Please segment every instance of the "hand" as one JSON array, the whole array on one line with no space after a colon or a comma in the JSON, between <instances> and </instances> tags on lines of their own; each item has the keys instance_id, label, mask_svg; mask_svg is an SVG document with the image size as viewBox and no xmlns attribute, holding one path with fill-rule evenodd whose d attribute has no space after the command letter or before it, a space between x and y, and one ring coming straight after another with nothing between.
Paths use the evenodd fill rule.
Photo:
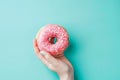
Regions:
<instances>
[{"instance_id":1,"label":"hand","mask_svg":"<svg viewBox=\"0 0 120 80\"><path fill-rule=\"evenodd\" d=\"M36 54L41 61L50 69L54 71L59 75L60 79L61 80L74 80L74 72L73 68L71 64L64 56L64 55L58 57L54 57L48 53L44 51L39 50L37 43L37 42L36 38L33 43L34 43L34 49Z\"/></svg>"}]
</instances>

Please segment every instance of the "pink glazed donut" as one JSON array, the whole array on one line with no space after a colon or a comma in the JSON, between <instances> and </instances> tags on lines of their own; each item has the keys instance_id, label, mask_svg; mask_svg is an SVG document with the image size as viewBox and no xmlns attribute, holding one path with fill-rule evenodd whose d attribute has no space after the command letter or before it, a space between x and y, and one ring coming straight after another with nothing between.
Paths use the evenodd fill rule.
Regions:
<instances>
[{"instance_id":1,"label":"pink glazed donut","mask_svg":"<svg viewBox=\"0 0 120 80\"><path fill-rule=\"evenodd\" d=\"M62 54L63 54L64 50L68 47L69 41L69 39L67 31L61 26L54 24L49 24L45 26L41 29L40 30L37 35L36 37L39 49L42 51L42 50L47 52L54 56L56 56Z\"/></svg>"}]
</instances>

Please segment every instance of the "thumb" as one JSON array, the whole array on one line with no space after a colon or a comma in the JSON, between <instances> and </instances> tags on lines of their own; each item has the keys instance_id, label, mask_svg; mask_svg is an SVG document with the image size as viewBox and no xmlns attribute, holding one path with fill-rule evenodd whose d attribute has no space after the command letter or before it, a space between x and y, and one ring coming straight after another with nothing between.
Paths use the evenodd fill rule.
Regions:
<instances>
[{"instance_id":1,"label":"thumb","mask_svg":"<svg viewBox=\"0 0 120 80\"><path fill-rule=\"evenodd\" d=\"M45 56L44 57L47 61L52 63L53 62L57 61L57 59L53 57L50 53L44 51L40 51L41 55Z\"/></svg>"}]
</instances>

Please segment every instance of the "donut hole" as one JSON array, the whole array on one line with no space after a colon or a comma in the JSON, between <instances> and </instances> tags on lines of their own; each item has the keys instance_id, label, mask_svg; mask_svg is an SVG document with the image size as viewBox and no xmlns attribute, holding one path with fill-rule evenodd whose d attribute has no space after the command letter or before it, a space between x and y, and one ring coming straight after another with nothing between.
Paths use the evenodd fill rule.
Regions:
<instances>
[{"instance_id":1,"label":"donut hole","mask_svg":"<svg viewBox=\"0 0 120 80\"><path fill-rule=\"evenodd\" d=\"M49 41L51 44L55 44L57 42L57 38L55 37L51 37L50 36Z\"/></svg>"}]
</instances>

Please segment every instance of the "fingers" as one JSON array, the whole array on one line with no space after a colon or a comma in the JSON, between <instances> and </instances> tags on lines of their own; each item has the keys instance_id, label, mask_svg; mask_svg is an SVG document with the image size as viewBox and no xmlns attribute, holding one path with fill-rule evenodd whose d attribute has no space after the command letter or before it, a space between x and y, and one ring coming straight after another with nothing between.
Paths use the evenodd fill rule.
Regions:
<instances>
[{"instance_id":1,"label":"fingers","mask_svg":"<svg viewBox=\"0 0 120 80\"><path fill-rule=\"evenodd\" d=\"M40 51L37 44L37 40L35 39L34 38L33 43L35 52L38 57L42 62L48 66L50 64L54 63L56 61L55 58L48 53L43 51L40 52Z\"/></svg>"},{"instance_id":2,"label":"fingers","mask_svg":"<svg viewBox=\"0 0 120 80\"><path fill-rule=\"evenodd\" d=\"M45 65L49 67L57 64L58 62L56 58L55 58L51 55L49 55L51 54L44 51L40 51L38 47L37 40L35 39L34 38L33 43L35 52L37 56Z\"/></svg>"},{"instance_id":3,"label":"fingers","mask_svg":"<svg viewBox=\"0 0 120 80\"><path fill-rule=\"evenodd\" d=\"M47 60L45 58L40 52L38 55L37 53L38 58L46 65L48 65L49 64Z\"/></svg>"},{"instance_id":4,"label":"fingers","mask_svg":"<svg viewBox=\"0 0 120 80\"><path fill-rule=\"evenodd\" d=\"M37 44L37 40L35 39L34 38L33 43L35 52L37 56L44 64L48 64L44 57L44 55L43 57L40 53L40 51Z\"/></svg>"},{"instance_id":5,"label":"fingers","mask_svg":"<svg viewBox=\"0 0 120 80\"><path fill-rule=\"evenodd\" d=\"M34 38L33 42L35 53L37 53L37 55L40 51L37 44L37 40L35 39Z\"/></svg>"},{"instance_id":6,"label":"fingers","mask_svg":"<svg viewBox=\"0 0 120 80\"><path fill-rule=\"evenodd\" d=\"M57 59L55 58L51 55L49 55L51 54L44 51L41 51L41 53L44 57L48 63L52 64L57 63Z\"/></svg>"}]
</instances>

